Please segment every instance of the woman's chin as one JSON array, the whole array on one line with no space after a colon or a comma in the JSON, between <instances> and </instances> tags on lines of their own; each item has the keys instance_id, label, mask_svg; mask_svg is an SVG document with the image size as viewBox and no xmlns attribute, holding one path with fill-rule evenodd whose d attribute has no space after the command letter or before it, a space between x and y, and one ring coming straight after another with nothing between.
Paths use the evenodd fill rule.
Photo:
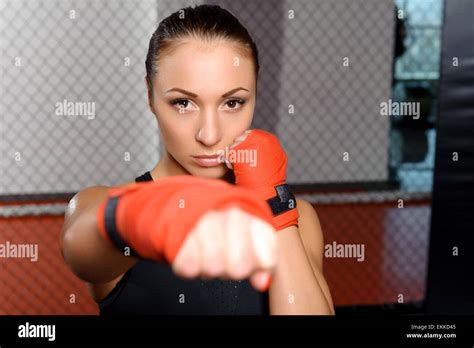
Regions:
<instances>
[{"instance_id":1,"label":"woman's chin","mask_svg":"<svg viewBox=\"0 0 474 348\"><path fill-rule=\"evenodd\" d=\"M191 169L193 170L189 170L192 175L204 177L208 178L219 179L223 178L225 176L229 169L223 164L218 166L212 167L195 167Z\"/></svg>"}]
</instances>

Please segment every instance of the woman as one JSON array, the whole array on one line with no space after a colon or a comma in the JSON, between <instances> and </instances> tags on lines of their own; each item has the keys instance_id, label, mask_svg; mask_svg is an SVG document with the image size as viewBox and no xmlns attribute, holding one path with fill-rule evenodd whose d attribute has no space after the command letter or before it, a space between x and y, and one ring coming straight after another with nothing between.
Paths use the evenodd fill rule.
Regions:
<instances>
[{"instance_id":1,"label":"woman","mask_svg":"<svg viewBox=\"0 0 474 348\"><path fill-rule=\"evenodd\" d=\"M165 150L156 166L150 171L118 188L94 187L81 191L71 200L65 216L61 242L64 259L76 275L85 281L102 314L335 314L330 294L322 272L323 238L317 215L310 204L296 199L296 205L279 206L278 198L293 197L286 186L286 155L275 136L263 131L250 129L254 111L259 67L257 48L247 31L233 15L218 6L202 5L179 10L163 20L151 38L146 63L146 81L151 112L156 116ZM258 166L232 157L231 150L249 153L251 146L258 147ZM180 210L169 203L175 191L183 194L189 207ZM170 246L170 235L175 239Z\"/></svg>"}]
</instances>

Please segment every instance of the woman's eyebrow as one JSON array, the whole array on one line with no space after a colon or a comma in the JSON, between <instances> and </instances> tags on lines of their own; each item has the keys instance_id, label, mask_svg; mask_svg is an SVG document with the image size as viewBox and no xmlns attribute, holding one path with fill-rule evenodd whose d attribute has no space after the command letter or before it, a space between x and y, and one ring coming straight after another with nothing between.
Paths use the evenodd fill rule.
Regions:
<instances>
[{"instance_id":1,"label":"woman's eyebrow","mask_svg":"<svg viewBox=\"0 0 474 348\"><path fill-rule=\"evenodd\" d=\"M244 90L248 92L248 90L242 87L237 87L239 88L236 88L222 95L222 98L224 98L240 90Z\"/></svg>"},{"instance_id":2,"label":"woman's eyebrow","mask_svg":"<svg viewBox=\"0 0 474 348\"><path fill-rule=\"evenodd\" d=\"M165 94L173 91L177 91L195 98L199 96L198 95L194 93L190 92L180 88L173 88L165 92ZM222 98L224 98L240 90L244 90L247 91L249 90L242 87L238 87L222 95Z\"/></svg>"}]
</instances>

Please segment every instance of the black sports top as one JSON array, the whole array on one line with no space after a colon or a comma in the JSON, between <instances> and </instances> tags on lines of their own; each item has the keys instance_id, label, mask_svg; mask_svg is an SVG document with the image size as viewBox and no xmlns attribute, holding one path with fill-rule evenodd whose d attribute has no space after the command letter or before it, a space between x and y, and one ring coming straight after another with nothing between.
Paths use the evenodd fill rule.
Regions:
<instances>
[{"instance_id":1,"label":"black sports top","mask_svg":"<svg viewBox=\"0 0 474 348\"><path fill-rule=\"evenodd\" d=\"M269 315L269 301L268 292L260 293L252 287L248 280L237 281L216 279L208 280L202 280L198 278L190 279L185 279L175 275L170 266L163 262L158 262L142 259L126 272L111 292L99 303L100 315L130 314L136 315ZM148 181L153 181L149 171L141 176L136 178L135 182Z\"/></svg>"}]
</instances>

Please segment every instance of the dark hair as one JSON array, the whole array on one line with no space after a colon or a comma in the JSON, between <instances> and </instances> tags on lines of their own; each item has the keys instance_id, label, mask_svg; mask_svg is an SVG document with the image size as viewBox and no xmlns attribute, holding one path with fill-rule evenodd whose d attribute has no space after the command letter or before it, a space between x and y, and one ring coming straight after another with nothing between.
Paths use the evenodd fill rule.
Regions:
<instances>
[{"instance_id":1,"label":"dark hair","mask_svg":"<svg viewBox=\"0 0 474 348\"><path fill-rule=\"evenodd\" d=\"M152 82L157 72L157 63L160 57L164 55L165 51L169 50L174 42L190 36L201 38L205 40L220 39L227 39L243 45L243 53L251 53L254 64L255 77L258 78L259 67L257 47L245 27L228 11L216 5L198 5L193 8L187 7L177 11L161 21L158 27L150 39L149 48L146 60L147 82L152 90Z\"/></svg>"}]
</instances>

